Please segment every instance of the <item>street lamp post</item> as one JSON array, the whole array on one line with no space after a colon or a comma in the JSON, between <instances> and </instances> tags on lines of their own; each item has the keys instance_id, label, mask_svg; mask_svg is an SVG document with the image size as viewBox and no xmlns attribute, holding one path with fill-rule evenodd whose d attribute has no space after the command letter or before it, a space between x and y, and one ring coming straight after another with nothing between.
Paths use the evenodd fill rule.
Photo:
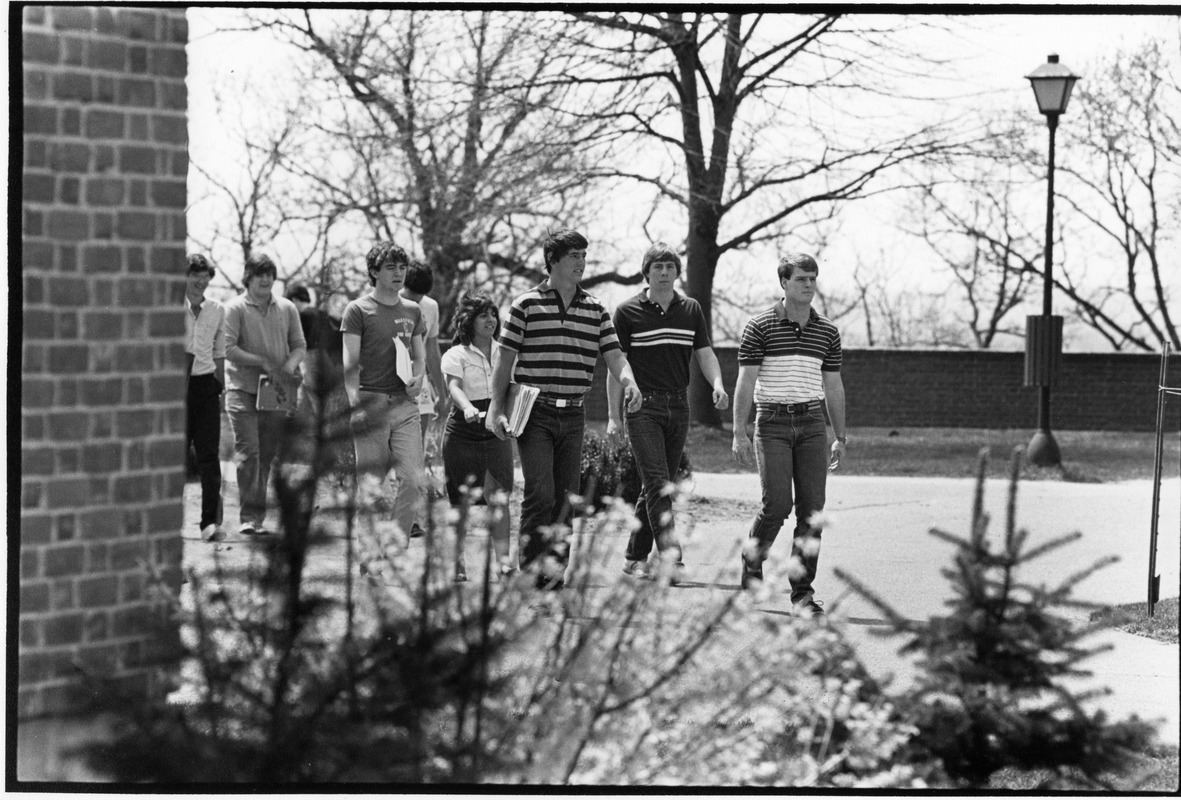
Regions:
<instances>
[{"instance_id":1,"label":"street lamp post","mask_svg":"<svg viewBox=\"0 0 1181 800\"><path fill-rule=\"evenodd\" d=\"M1053 466L1061 463L1060 451L1051 431L1050 420L1051 385L1061 350L1063 318L1052 314L1053 234L1055 135L1059 116L1065 112L1074 84L1080 78L1064 65L1060 64L1057 54L1050 54L1047 63L1040 66L1027 76L1033 88L1040 112L1046 116L1049 132L1049 154L1046 229L1044 249L1044 286L1042 316L1027 316L1025 386L1040 386L1038 429L1027 448L1027 460L1037 466Z\"/></svg>"}]
</instances>

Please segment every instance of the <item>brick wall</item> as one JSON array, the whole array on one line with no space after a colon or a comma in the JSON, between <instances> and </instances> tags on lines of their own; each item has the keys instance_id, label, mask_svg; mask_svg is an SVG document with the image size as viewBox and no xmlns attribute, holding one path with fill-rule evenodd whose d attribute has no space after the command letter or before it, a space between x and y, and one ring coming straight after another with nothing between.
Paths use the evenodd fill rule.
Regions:
<instances>
[{"instance_id":1,"label":"brick wall","mask_svg":"<svg viewBox=\"0 0 1181 800\"><path fill-rule=\"evenodd\" d=\"M949 427L1034 430L1037 426L1038 389L1023 387L1024 356L1022 352L851 349L844 352L843 380L847 396L847 411L850 427ZM1104 353L1100 354L1064 354L1051 398L1051 428L1057 430L1101 430L1154 431L1160 356L1151 354ZM607 370L600 359L588 405L588 419L606 420L607 414L604 385ZM736 348L716 348L726 385L732 391L738 373ZM1169 385L1181 386L1181 354L1170 358ZM1168 430L1178 430L1180 402L1169 403Z\"/></svg>"},{"instance_id":2,"label":"brick wall","mask_svg":"<svg viewBox=\"0 0 1181 800\"><path fill-rule=\"evenodd\" d=\"M116 674L130 686L146 685L147 666L170 654L174 641L157 627L156 610L147 593L147 566L160 571L174 588L180 583L184 365L182 311L187 161L186 20L183 8L24 7L21 43L23 83L13 80L14 95L23 90L22 274L21 488L18 711L20 718L73 711L81 699L78 666Z\"/></svg>"}]
</instances>

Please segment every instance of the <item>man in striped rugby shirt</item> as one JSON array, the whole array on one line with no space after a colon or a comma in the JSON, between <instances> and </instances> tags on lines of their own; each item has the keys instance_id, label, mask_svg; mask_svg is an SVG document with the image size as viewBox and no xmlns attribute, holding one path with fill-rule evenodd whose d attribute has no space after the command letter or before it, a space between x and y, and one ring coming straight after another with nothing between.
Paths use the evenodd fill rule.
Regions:
<instances>
[{"instance_id":1,"label":"man in striped rugby shirt","mask_svg":"<svg viewBox=\"0 0 1181 800\"><path fill-rule=\"evenodd\" d=\"M725 390L717 358L711 346L706 320L698 302L675 292L675 283L681 272L681 259L665 242L654 243L643 255L641 271L648 285L642 292L621 302L614 313L614 323L621 347L634 369L643 397L641 409L626 415L626 430L643 486L635 508L639 527L630 534L623 573L643 579L653 575L647 563L655 541L662 569L668 572L670 583L677 584L685 577L681 546L676 540L671 497L667 487L680 466L689 424L688 389L691 359L696 356L703 375L713 388L713 402L719 411L728 408L729 398ZM607 432L614 436L625 424L620 422L621 387L611 378L607 379L610 419Z\"/></svg>"},{"instance_id":2,"label":"man in striped rugby shirt","mask_svg":"<svg viewBox=\"0 0 1181 800\"><path fill-rule=\"evenodd\" d=\"M542 559L536 580L539 588L561 589L568 547L560 533L569 511L568 496L579 492L582 444L585 429L584 394L590 389L597 356L603 356L612 375L623 384L627 409L637 409L642 398L604 305L578 286L586 266L587 239L571 229L550 234L542 243L548 279L513 300L494 359L491 397L485 425L503 440L507 421L505 401L510 377L541 390L525 428L516 439L524 477L518 560L523 569L549 552L550 558Z\"/></svg>"},{"instance_id":3,"label":"man in striped rugby shirt","mask_svg":"<svg viewBox=\"0 0 1181 800\"><path fill-rule=\"evenodd\" d=\"M840 334L834 324L811 308L818 271L816 261L807 254L792 254L782 258L777 269L783 298L772 307L751 319L744 330L739 349L739 372L733 406L733 453L739 464L748 465L755 454L762 487L762 507L755 519L741 557L743 589L763 579L762 565L793 504L793 487L796 522L788 573L794 614L804 617L818 617L824 613L812 590L819 557L821 530L811 519L824 508L827 472L838 467L846 448L844 386L840 375L841 353ZM752 400L757 404L754 446L745 430ZM836 438L829 447L822 404L826 404Z\"/></svg>"}]
</instances>

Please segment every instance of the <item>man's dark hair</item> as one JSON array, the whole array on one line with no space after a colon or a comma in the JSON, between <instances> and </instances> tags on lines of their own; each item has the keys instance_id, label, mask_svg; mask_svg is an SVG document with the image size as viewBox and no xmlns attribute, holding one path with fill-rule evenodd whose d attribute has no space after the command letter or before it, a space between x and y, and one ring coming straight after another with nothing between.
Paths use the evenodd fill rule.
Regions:
<instances>
[{"instance_id":1,"label":"man's dark hair","mask_svg":"<svg viewBox=\"0 0 1181 800\"><path fill-rule=\"evenodd\" d=\"M411 292L423 295L427 295L433 287L434 279L430 266L418 260L411 260L404 282L404 287Z\"/></svg>"},{"instance_id":2,"label":"man's dark hair","mask_svg":"<svg viewBox=\"0 0 1181 800\"><path fill-rule=\"evenodd\" d=\"M376 285L376 274L387 260L392 260L396 263L409 264L409 259L405 251L399 246L391 242L377 242L369 251L366 256L366 263L371 285Z\"/></svg>"},{"instance_id":3,"label":"man's dark hair","mask_svg":"<svg viewBox=\"0 0 1181 800\"><path fill-rule=\"evenodd\" d=\"M655 242L645 251L642 261L641 273L646 278L653 263L667 261L672 261L676 266L678 275L680 275L682 268L682 263L678 254L667 244L663 242Z\"/></svg>"},{"instance_id":4,"label":"man's dark hair","mask_svg":"<svg viewBox=\"0 0 1181 800\"><path fill-rule=\"evenodd\" d=\"M275 264L268 255L261 253L256 254L252 253L247 259L244 266L243 275L243 284L248 287L251 280L260 275L270 274L272 278L277 278L277 268Z\"/></svg>"},{"instance_id":5,"label":"man's dark hair","mask_svg":"<svg viewBox=\"0 0 1181 800\"><path fill-rule=\"evenodd\" d=\"M187 275L199 273L207 273L212 280L216 275L215 269L209 261L207 257L202 254L196 253L187 255Z\"/></svg>"},{"instance_id":6,"label":"man's dark hair","mask_svg":"<svg viewBox=\"0 0 1181 800\"><path fill-rule=\"evenodd\" d=\"M488 296L483 294L465 295L461 298L453 320L455 329L453 344L470 345L474 337L473 331L476 319L485 312L490 310L497 317L497 325L493 335L494 340L500 333L500 321L498 309Z\"/></svg>"},{"instance_id":7,"label":"man's dark hair","mask_svg":"<svg viewBox=\"0 0 1181 800\"><path fill-rule=\"evenodd\" d=\"M571 229L563 229L548 234L543 241L543 254L545 261L545 268L547 273L551 272L552 264L560 259L573 250L586 249L589 243L583 235Z\"/></svg>"},{"instance_id":8,"label":"man's dark hair","mask_svg":"<svg viewBox=\"0 0 1181 800\"><path fill-rule=\"evenodd\" d=\"M819 270L818 265L814 258L808 254L800 253L792 253L781 258L778 267L778 275L780 280L791 278L797 269L818 274Z\"/></svg>"},{"instance_id":9,"label":"man's dark hair","mask_svg":"<svg viewBox=\"0 0 1181 800\"><path fill-rule=\"evenodd\" d=\"M311 303L311 298L309 290L305 285L297 283L287 288L285 295L289 300Z\"/></svg>"}]
</instances>

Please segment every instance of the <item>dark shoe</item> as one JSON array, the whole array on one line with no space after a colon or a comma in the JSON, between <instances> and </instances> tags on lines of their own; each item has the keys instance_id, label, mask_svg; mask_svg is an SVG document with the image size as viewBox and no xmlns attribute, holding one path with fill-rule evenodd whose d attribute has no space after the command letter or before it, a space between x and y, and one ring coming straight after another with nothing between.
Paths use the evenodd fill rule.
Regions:
<instances>
[{"instance_id":1,"label":"dark shoe","mask_svg":"<svg viewBox=\"0 0 1181 800\"><path fill-rule=\"evenodd\" d=\"M793 603L793 616L800 618L807 618L814 619L823 617L825 613L822 607L822 601L816 601L813 597L809 596L797 603Z\"/></svg>"},{"instance_id":2,"label":"dark shoe","mask_svg":"<svg viewBox=\"0 0 1181 800\"><path fill-rule=\"evenodd\" d=\"M550 578L546 578L543 574L538 574L535 582L536 588L540 591L559 591L564 589L564 577L560 574Z\"/></svg>"},{"instance_id":3,"label":"dark shoe","mask_svg":"<svg viewBox=\"0 0 1181 800\"><path fill-rule=\"evenodd\" d=\"M623 573L630 576L641 579L647 579L652 577L651 571L646 561L642 560L627 560L623 569Z\"/></svg>"},{"instance_id":4,"label":"dark shoe","mask_svg":"<svg viewBox=\"0 0 1181 800\"><path fill-rule=\"evenodd\" d=\"M687 571L684 563L680 561L676 561L672 566L669 576L669 585L676 586L682 583L686 578Z\"/></svg>"},{"instance_id":5,"label":"dark shoe","mask_svg":"<svg viewBox=\"0 0 1181 800\"><path fill-rule=\"evenodd\" d=\"M420 538L425 536L425 530L418 522L413 523L409 534L410 538Z\"/></svg>"},{"instance_id":6,"label":"dark shoe","mask_svg":"<svg viewBox=\"0 0 1181 800\"><path fill-rule=\"evenodd\" d=\"M754 567L749 565L744 555L739 554L742 565L741 586L744 590L751 588L754 581L763 582L763 575L761 563Z\"/></svg>"}]
</instances>

